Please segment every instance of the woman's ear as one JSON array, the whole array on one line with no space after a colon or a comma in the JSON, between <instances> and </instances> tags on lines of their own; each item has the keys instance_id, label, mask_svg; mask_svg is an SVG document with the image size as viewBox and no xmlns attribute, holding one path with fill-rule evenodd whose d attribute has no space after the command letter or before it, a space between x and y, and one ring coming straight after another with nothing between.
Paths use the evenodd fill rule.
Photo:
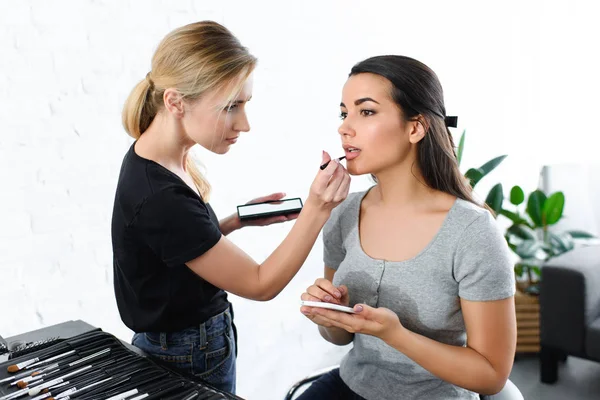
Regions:
<instances>
[{"instance_id":1,"label":"woman's ear","mask_svg":"<svg viewBox=\"0 0 600 400\"><path fill-rule=\"evenodd\" d=\"M421 115L419 115L413 119L409 120L410 126L409 137L409 141L413 144L417 143L423 139L428 129L428 125L426 119Z\"/></svg>"},{"instance_id":2,"label":"woman's ear","mask_svg":"<svg viewBox=\"0 0 600 400\"><path fill-rule=\"evenodd\" d=\"M181 118L184 114L184 104L183 99L180 93L176 89L170 88L165 90L163 97L163 100L166 110L175 116Z\"/></svg>"}]
</instances>

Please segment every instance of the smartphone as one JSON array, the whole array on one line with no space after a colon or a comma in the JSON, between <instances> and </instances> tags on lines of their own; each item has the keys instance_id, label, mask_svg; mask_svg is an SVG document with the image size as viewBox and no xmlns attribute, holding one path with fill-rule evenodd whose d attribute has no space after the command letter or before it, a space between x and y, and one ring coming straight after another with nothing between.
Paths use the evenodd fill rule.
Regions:
<instances>
[{"instance_id":1,"label":"smartphone","mask_svg":"<svg viewBox=\"0 0 600 400\"><path fill-rule=\"evenodd\" d=\"M275 216L287 215L291 214L298 213L302 210L303 204L300 198L293 198L288 199L269 201L261 203L242 205L237 206L237 210L240 220L260 219Z\"/></svg>"},{"instance_id":2,"label":"smartphone","mask_svg":"<svg viewBox=\"0 0 600 400\"><path fill-rule=\"evenodd\" d=\"M304 306L323 308L350 313L356 313L353 308L339 305L331 303L314 301L301 301L301 305Z\"/></svg>"}]
</instances>

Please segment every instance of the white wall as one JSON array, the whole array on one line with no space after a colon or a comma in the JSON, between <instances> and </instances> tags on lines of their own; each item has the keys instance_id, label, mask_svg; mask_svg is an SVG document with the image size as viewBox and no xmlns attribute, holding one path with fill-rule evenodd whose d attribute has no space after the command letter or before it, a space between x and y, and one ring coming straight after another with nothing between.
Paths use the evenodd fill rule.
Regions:
<instances>
[{"instance_id":1,"label":"white wall","mask_svg":"<svg viewBox=\"0 0 600 400\"><path fill-rule=\"evenodd\" d=\"M598 94L600 87L598 51L598 2L556 1L503 2L453 1L402 2L396 1L273 1L75 0L70 1L0 0L0 282L0 332L4 337L71 319L82 319L127 340L131 334L120 321L113 298L109 219L120 160L131 142L120 126L120 108L131 87L148 72L152 53L159 40L174 27L193 21L210 18L227 25L260 60L255 79L254 97L249 107L252 128L225 158L199 152L214 188L212 204L222 217L233 211L235 206L254 197L282 190L293 196L305 197L323 148L335 155L341 153L337 130L341 88L352 65L365 57L387 53L406 54L425 62L437 72L444 86L448 113L459 115L457 135L466 128L468 136L463 168L478 165L501 153L510 154L505 163L479 186L482 197L496 181L535 188L539 166L551 162L591 160L596 157ZM284 292L271 303L254 303L234 298L240 335L239 394L250 399L281 399L290 384L314 369L338 362L345 349L326 345L298 311L297 301L304 288L322 273L321 245L319 241L302 270ZM257 260L264 260L289 230L290 225L241 231L231 238ZM366 188L369 180L356 178L352 190Z\"/></svg>"}]
</instances>

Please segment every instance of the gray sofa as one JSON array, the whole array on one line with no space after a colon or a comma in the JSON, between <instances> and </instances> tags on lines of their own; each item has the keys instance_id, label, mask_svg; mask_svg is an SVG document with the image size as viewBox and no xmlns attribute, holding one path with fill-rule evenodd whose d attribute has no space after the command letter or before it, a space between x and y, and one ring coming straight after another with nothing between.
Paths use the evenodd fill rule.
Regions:
<instances>
[{"instance_id":1,"label":"gray sofa","mask_svg":"<svg viewBox=\"0 0 600 400\"><path fill-rule=\"evenodd\" d=\"M577 248L552 260L542 268L540 295L540 333L541 349L540 358L541 381L545 383L555 383L558 378L558 363L569 355L600 362L600 245Z\"/></svg>"}]
</instances>

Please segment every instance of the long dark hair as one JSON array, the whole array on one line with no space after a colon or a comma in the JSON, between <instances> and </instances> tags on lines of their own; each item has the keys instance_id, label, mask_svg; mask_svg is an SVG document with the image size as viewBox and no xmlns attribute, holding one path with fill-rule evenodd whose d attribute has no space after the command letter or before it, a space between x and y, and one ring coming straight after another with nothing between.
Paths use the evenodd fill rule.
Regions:
<instances>
[{"instance_id":1,"label":"long dark hair","mask_svg":"<svg viewBox=\"0 0 600 400\"><path fill-rule=\"evenodd\" d=\"M365 73L372 73L386 78L392 85L391 97L401 109L405 120L414 121L422 116L426 133L424 137L418 144L418 163L426 184L430 187L471 202L477 204L472 195L472 189L467 179L461 174L458 165L453 138L446 124L446 112L443 97L442 87L436 74L428 67L419 61L405 56L388 55L374 57L361 61L352 68L349 76Z\"/></svg>"}]
</instances>

